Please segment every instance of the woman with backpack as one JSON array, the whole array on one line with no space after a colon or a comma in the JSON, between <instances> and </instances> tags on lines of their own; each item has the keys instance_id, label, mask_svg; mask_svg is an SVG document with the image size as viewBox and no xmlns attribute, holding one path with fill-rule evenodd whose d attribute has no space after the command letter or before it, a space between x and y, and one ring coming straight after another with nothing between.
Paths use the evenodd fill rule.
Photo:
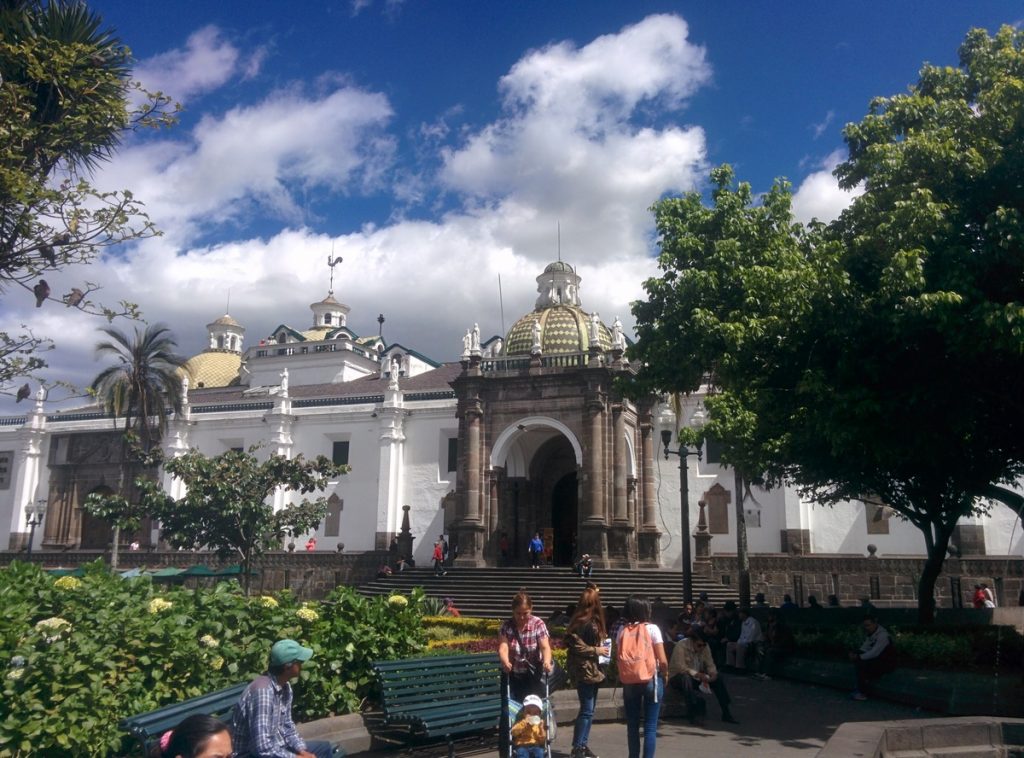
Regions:
<instances>
[{"instance_id":1,"label":"woman with backpack","mask_svg":"<svg viewBox=\"0 0 1024 758\"><path fill-rule=\"evenodd\" d=\"M599 590L593 586L589 586L581 593L576 609L568 623L565 641L567 650L567 667L570 678L576 685L580 706L574 725L571 758L598 758L587 745L594 712L599 684L606 678L600 667L600 657L604 655L606 663L610 652L606 639L605 617Z\"/></svg>"},{"instance_id":2,"label":"woman with backpack","mask_svg":"<svg viewBox=\"0 0 1024 758\"><path fill-rule=\"evenodd\" d=\"M616 659L627 724L627 742L629 758L641 758L640 728L643 724L643 758L653 758L655 754L657 725L663 698L668 665L661 629L650 621L652 608L650 602L645 596L633 594L626 599L623 611L624 624L616 639Z\"/></svg>"}]
</instances>

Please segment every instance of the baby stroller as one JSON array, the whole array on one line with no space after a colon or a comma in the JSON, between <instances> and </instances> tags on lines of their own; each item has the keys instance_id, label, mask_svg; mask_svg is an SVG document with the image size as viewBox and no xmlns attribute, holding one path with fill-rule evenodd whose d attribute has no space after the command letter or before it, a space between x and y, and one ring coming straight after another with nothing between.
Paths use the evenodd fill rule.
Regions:
<instances>
[{"instance_id":1,"label":"baby stroller","mask_svg":"<svg viewBox=\"0 0 1024 758\"><path fill-rule=\"evenodd\" d=\"M505 730L503 743L507 744L507 749L501 758L514 758L515 754L511 733L512 727L516 722L524 704L511 698L511 688L506 678L503 699L506 705L500 728ZM557 721L550 695L550 676L546 674L541 677L544 685L544 695L542 699L542 711L541 718L545 721L547 736L543 749L545 758L551 758L552 752L551 746L556 737L557 727Z\"/></svg>"}]
</instances>

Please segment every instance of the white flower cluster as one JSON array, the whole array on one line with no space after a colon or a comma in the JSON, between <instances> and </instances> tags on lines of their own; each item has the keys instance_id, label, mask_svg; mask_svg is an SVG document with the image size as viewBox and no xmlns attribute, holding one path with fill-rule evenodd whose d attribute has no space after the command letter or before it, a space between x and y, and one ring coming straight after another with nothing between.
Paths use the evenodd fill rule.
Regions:
<instances>
[{"instance_id":1,"label":"white flower cluster","mask_svg":"<svg viewBox=\"0 0 1024 758\"><path fill-rule=\"evenodd\" d=\"M154 598L149 602L147 607L150 614L158 614L173 607L173 603L162 598Z\"/></svg>"},{"instance_id":2,"label":"white flower cluster","mask_svg":"<svg viewBox=\"0 0 1024 758\"><path fill-rule=\"evenodd\" d=\"M60 639L63 634L70 631L72 627L71 623L60 617L51 617L37 622L34 627L36 631L40 633L43 638L47 643L51 643Z\"/></svg>"}]
</instances>

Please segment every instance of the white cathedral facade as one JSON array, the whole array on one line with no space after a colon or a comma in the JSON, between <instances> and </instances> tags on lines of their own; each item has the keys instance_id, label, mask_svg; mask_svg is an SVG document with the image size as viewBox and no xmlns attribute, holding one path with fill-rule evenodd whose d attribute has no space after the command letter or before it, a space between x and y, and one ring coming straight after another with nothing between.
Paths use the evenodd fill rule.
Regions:
<instances>
[{"instance_id":1,"label":"white cathedral facade","mask_svg":"<svg viewBox=\"0 0 1024 758\"><path fill-rule=\"evenodd\" d=\"M538 530L550 546L553 563L567 565L583 551L605 566L681 567L683 518L679 458L663 456L662 430L670 431L673 451L678 427L701 422L701 393L687 398L679 418L665 402L635 403L616 394L614 377L632 370L624 354L625 340L618 319L610 326L581 306L577 273L558 261L539 274L537 305L505 334L482 342L475 326L463 336L461 360L441 364L400 343L385 344L379 335L361 336L348 326L349 308L331 295L310 305L312 324L302 329L279 323L254 345L245 345L246 329L227 314L208 325L209 346L187 363L185 408L173 418L162 444L169 458L194 447L209 455L262 443L261 454L325 456L350 466L350 472L327 486L330 510L316 531L318 550L383 551L400 529L406 505L418 562L427 563L435 535L447 533L465 565L497 565L501 537L508 539L514 557L525 561L527 540ZM23 550L31 532L35 550L107 549L111 530L81 510L88 493L116 488L118 431L98 407L51 413L40 396L26 416L0 418L0 530L8 550ZM914 556L926 552L922 534L880 504L853 502L829 509L805 500L791 488L753 491L744 508L749 550L755 554L865 555ZM737 552L733 472L719 463L714 448L685 458L689 538L700 523L713 555ZM953 539L964 554L1021 557L1024 538L1016 513L996 504L988 515L963 520ZM154 524L123 539L158 546ZM158 472L170 494L180 496L182 484ZM27 518L45 505L41 526L31 530Z\"/></svg>"}]
</instances>

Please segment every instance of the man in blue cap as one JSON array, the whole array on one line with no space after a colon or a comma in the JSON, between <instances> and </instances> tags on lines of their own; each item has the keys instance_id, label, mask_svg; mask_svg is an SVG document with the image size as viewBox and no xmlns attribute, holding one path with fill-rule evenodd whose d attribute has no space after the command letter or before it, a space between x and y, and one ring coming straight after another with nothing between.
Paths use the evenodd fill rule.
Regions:
<instances>
[{"instance_id":1,"label":"man in blue cap","mask_svg":"<svg viewBox=\"0 0 1024 758\"><path fill-rule=\"evenodd\" d=\"M293 694L289 682L301 673L303 663L312 657L314 651L290 639L277 641L271 648L267 673L259 676L244 691L234 712L232 735L237 758L330 758L335 755L332 745L325 741L303 741L297 732L291 713Z\"/></svg>"}]
</instances>

